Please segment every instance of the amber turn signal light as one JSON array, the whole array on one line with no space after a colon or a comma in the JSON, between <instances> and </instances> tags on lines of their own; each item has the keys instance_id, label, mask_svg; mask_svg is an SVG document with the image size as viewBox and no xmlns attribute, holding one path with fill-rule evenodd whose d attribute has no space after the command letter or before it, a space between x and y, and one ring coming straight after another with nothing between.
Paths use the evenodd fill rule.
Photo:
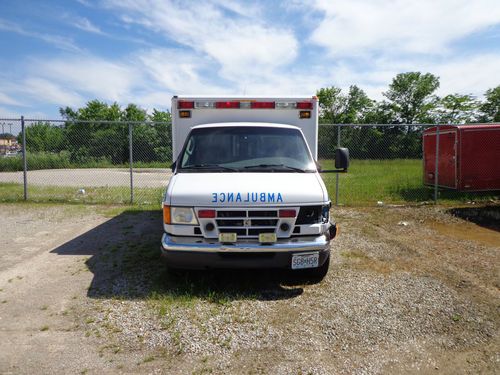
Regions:
<instances>
[{"instance_id":1,"label":"amber turn signal light","mask_svg":"<svg viewBox=\"0 0 500 375\"><path fill-rule=\"evenodd\" d=\"M164 224L171 224L171 211L170 206L163 206L163 218Z\"/></svg>"}]
</instances>

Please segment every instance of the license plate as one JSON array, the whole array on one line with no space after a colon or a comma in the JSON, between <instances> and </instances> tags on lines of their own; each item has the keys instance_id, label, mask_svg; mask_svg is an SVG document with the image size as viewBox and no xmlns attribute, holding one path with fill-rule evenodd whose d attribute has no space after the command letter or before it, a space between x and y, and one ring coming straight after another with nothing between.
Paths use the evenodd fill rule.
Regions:
<instances>
[{"instance_id":1,"label":"license plate","mask_svg":"<svg viewBox=\"0 0 500 375\"><path fill-rule=\"evenodd\" d=\"M260 233L259 236L259 242L262 243L274 243L278 240L277 239L276 233Z\"/></svg>"},{"instance_id":2,"label":"license plate","mask_svg":"<svg viewBox=\"0 0 500 375\"><path fill-rule=\"evenodd\" d=\"M291 269L296 269L317 268L319 264L319 253L317 252L315 253L310 253L294 254L292 258Z\"/></svg>"},{"instance_id":3,"label":"license plate","mask_svg":"<svg viewBox=\"0 0 500 375\"><path fill-rule=\"evenodd\" d=\"M237 234L235 233L220 233L219 236L219 241L222 243L233 243L237 241Z\"/></svg>"}]
</instances>

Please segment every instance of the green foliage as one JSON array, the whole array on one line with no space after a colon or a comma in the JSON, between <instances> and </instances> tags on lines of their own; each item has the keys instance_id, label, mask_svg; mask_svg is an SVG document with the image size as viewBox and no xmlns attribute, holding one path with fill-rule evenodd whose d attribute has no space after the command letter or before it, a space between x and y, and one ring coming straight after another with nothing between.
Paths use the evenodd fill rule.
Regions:
<instances>
[{"instance_id":1,"label":"green foliage","mask_svg":"<svg viewBox=\"0 0 500 375\"><path fill-rule=\"evenodd\" d=\"M394 78L389 86L389 90L383 93L383 94L389 101L396 116L396 119L402 123L407 124L432 122L430 115L432 110L436 105L436 98L433 94L439 86L439 78L429 73L423 74L419 72L409 72L399 74Z\"/></svg>"},{"instance_id":2,"label":"green foliage","mask_svg":"<svg viewBox=\"0 0 500 375\"><path fill-rule=\"evenodd\" d=\"M29 170L46 169L71 168L69 151L61 151L60 153L38 152L34 153L30 152L27 153L27 164ZM13 157L0 158L0 172L6 172L23 171L23 160L21 155Z\"/></svg>"},{"instance_id":3,"label":"green foliage","mask_svg":"<svg viewBox=\"0 0 500 375\"><path fill-rule=\"evenodd\" d=\"M68 148L71 154L71 163L86 164L96 159L106 158L113 164L123 164L129 161L129 126L127 122L132 122L133 153L134 161L141 162L169 162L171 158L171 126L166 123L147 123L152 121L157 122L169 122L171 118L170 113L154 110L151 116L143 109L134 104L129 104L123 111L117 103L109 104L94 100L87 103L85 107L75 110L68 107L59 109L61 114L67 121L65 126ZM120 121L120 123L108 123L108 121Z\"/></svg>"},{"instance_id":4,"label":"green foliage","mask_svg":"<svg viewBox=\"0 0 500 375\"><path fill-rule=\"evenodd\" d=\"M494 88L488 89L485 94L486 101L479 107L483 115L480 121L489 122L500 122L500 85Z\"/></svg>"},{"instance_id":5,"label":"green foliage","mask_svg":"<svg viewBox=\"0 0 500 375\"><path fill-rule=\"evenodd\" d=\"M475 97L471 95L451 94L439 99L437 107L436 116L437 123L458 124L471 123L477 121L479 104Z\"/></svg>"},{"instance_id":6,"label":"green foliage","mask_svg":"<svg viewBox=\"0 0 500 375\"><path fill-rule=\"evenodd\" d=\"M54 152L56 153L62 151L66 146L66 142L63 127L51 126L50 123L44 122L38 122L26 127L26 147L29 152Z\"/></svg>"},{"instance_id":7,"label":"green foliage","mask_svg":"<svg viewBox=\"0 0 500 375\"><path fill-rule=\"evenodd\" d=\"M320 111L320 119L322 123L348 124L349 123L364 123L366 117L374 108L375 102L369 98L363 90L354 85L349 88L347 95L343 94L341 89L336 87L322 88L318 90L316 95L318 96Z\"/></svg>"},{"instance_id":8,"label":"green foliage","mask_svg":"<svg viewBox=\"0 0 500 375\"><path fill-rule=\"evenodd\" d=\"M346 105L346 99L342 92L341 88L333 87L326 88L322 88L316 92L319 101L319 105L320 119L325 123L343 123L342 118L345 111Z\"/></svg>"}]
</instances>

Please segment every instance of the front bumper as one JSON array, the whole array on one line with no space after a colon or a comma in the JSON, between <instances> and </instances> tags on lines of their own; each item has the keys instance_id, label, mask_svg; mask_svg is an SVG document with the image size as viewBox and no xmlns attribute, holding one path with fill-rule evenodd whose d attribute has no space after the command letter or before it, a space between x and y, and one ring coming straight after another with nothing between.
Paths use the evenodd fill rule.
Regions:
<instances>
[{"instance_id":1,"label":"front bumper","mask_svg":"<svg viewBox=\"0 0 500 375\"><path fill-rule=\"evenodd\" d=\"M319 252L319 267L328 260L330 249L330 241L336 234L334 223L328 232L316 237L307 236L284 239L279 239L275 244L261 244L253 240L240 239L236 244L224 244L214 239L206 239L202 237L186 237L172 236L165 233L162 238L161 254L170 267L188 269L225 268L290 268L292 255L296 253L313 252Z\"/></svg>"}]
</instances>

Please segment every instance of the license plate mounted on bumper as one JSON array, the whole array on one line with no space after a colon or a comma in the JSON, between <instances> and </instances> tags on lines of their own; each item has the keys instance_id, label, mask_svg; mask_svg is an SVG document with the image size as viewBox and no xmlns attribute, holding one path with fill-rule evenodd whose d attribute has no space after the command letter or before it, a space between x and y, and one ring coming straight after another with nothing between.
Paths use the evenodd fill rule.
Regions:
<instances>
[{"instance_id":1,"label":"license plate mounted on bumper","mask_svg":"<svg viewBox=\"0 0 500 375\"><path fill-rule=\"evenodd\" d=\"M319 265L319 252L309 252L307 253L297 253L292 255L291 266L292 269L298 269L317 268Z\"/></svg>"}]
</instances>

